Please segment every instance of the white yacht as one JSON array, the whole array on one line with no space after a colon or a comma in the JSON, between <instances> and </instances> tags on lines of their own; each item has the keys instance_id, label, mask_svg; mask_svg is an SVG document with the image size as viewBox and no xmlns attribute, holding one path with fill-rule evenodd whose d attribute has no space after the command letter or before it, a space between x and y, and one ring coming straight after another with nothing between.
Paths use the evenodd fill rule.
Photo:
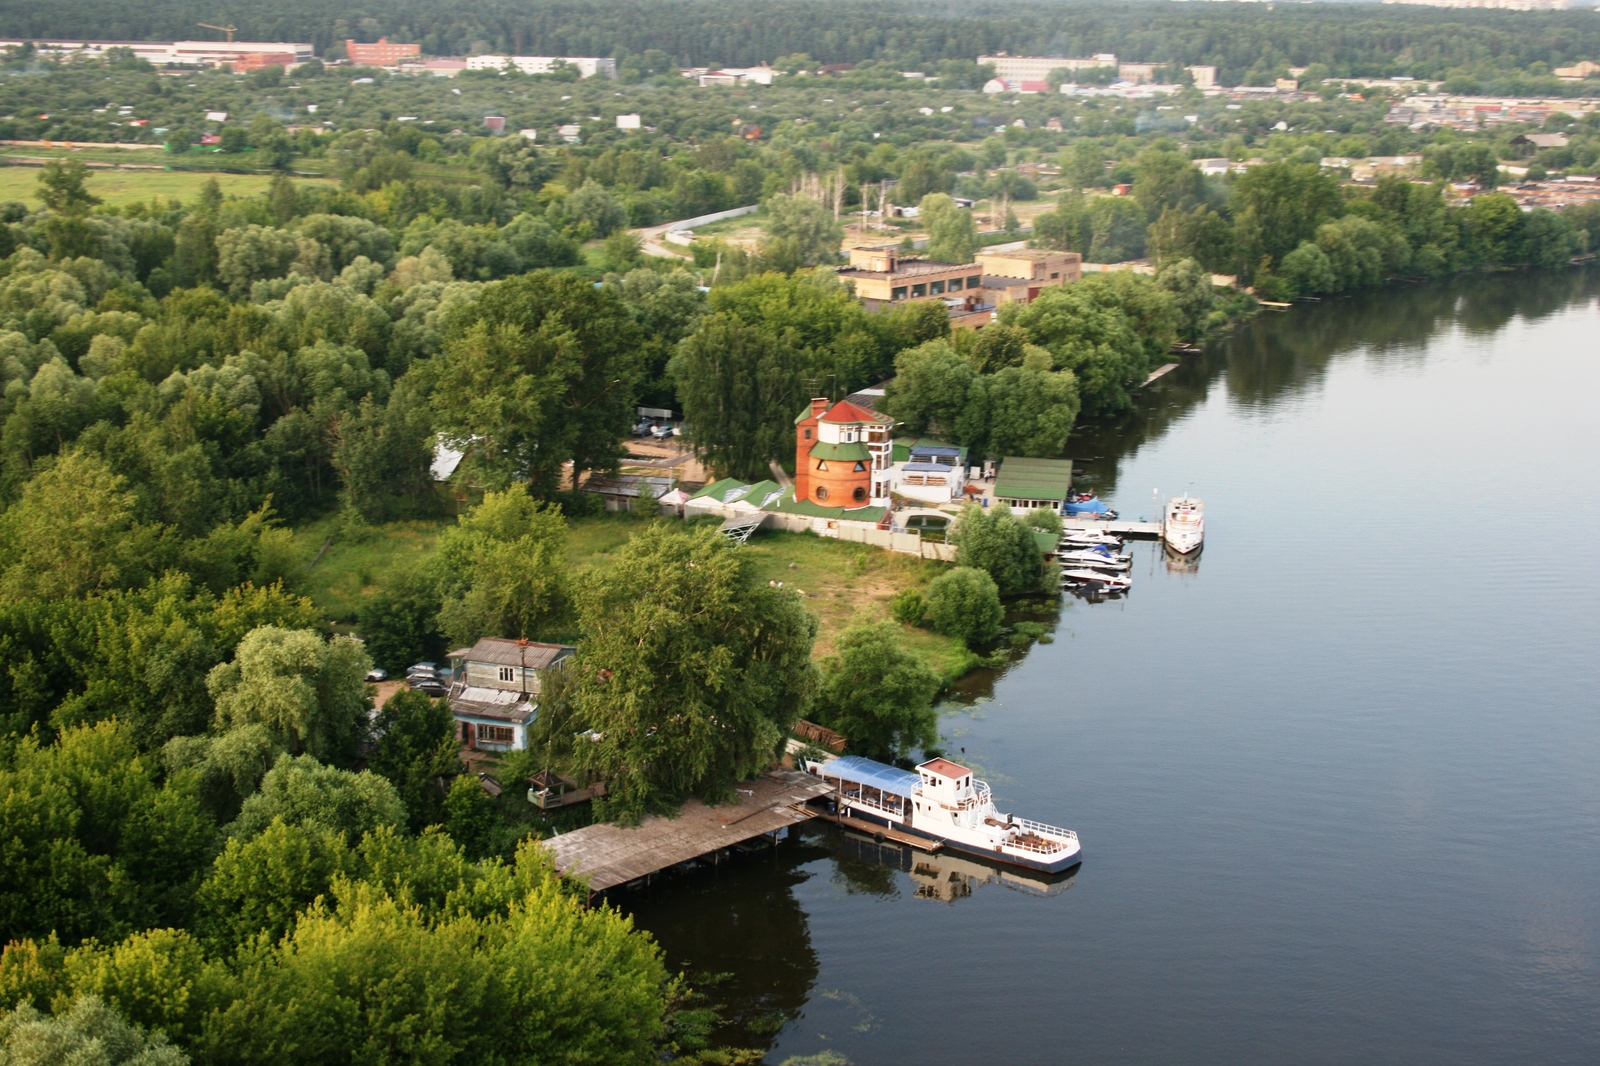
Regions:
<instances>
[{"instance_id":1,"label":"white yacht","mask_svg":"<svg viewBox=\"0 0 1600 1066\"><path fill-rule=\"evenodd\" d=\"M1202 546L1204 534L1204 508L1202 500L1185 495L1171 500L1167 504L1163 535L1166 544L1181 554L1193 552Z\"/></svg>"},{"instance_id":2,"label":"white yacht","mask_svg":"<svg viewBox=\"0 0 1600 1066\"><path fill-rule=\"evenodd\" d=\"M1061 572L1062 584L1092 585L1104 591L1125 591L1131 588L1131 579L1127 574L1121 573L1116 574L1100 570L1078 569L1072 569Z\"/></svg>"},{"instance_id":3,"label":"white yacht","mask_svg":"<svg viewBox=\"0 0 1600 1066\"><path fill-rule=\"evenodd\" d=\"M1000 862L1050 872L1062 872L1081 863L1081 847L1075 832L998 812L988 784L974 779L971 770L939 757L908 771L853 755L806 763L806 770L834 787L840 814L882 825L898 832L942 843L946 847Z\"/></svg>"},{"instance_id":4,"label":"white yacht","mask_svg":"<svg viewBox=\"0 0 1600 1066\"><path fill-rule=\"evenodd\" d=\"M1123 541L1121 537L1099 530L1067 530L1063 532L1059 548L1063 550L1071 550L1083 547L1103 546L1114 549L1122 548Z\"/></svg>"},{"instance_id":5,"label":"white yacht","mask_svg":"<svg viewBox=\"0 0 1600 1066\"><path fill-rule=\"evenodd\" d=\"M1064 566L1085 567L1119 570L1127 570L1131 565L1131 555L1127 553L1116 554L1102 549L1089 549L1068 551L1064 550L1057 553L1057 558Z\"/></svg>"}]
</instances>

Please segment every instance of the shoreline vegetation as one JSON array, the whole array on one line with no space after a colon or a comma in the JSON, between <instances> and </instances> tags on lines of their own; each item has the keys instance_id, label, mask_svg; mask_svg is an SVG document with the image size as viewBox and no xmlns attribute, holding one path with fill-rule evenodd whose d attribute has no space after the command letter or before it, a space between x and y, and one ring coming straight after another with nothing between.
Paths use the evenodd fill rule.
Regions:
<instances>
[{"instance_id":1,"label":"shoreline vegetation","mask_svg":"<svg viewBox=\"0 0 1600 1066\"><path fill-rule=\"evenodd\" d=\"M1066 455L1074 435L1127 418L1150 371L1255 312L1255 298L1215 274L1279 303L1475 271L1558 268L1600 246L1600 198L1585 181L1563 182L1563 210L1523 209L1534 193L1499 188L1513 168L1531 178L1600 176L1600 112L1581 104L1453 127L1390 120L1412 88L1392 76L1566 93L1551 67L1600 57L1600 25L1590 15L1335 9L1172 11L1124 5L986 6L948 18L848 4L759 1L732 24L707 0L613 0L511 13L488 0L448 8L402 0L351 30L324 0L301 0L238 33L312 40L322 58L289 71L158 70L129 53L58 63L23 44L0 55L0 139L148 143L143 152L16 145L1 150L0 226L0 879L0 1058L24 1063L43 1046L87 1063L308 1064L364 1058L751 1066L782 1027L729 1028L712 996L716 976L674 974L655 941L555 871L536 838L595 817L631 821L697 796L716 803L777 757L799 715L846 736L852 752L895 762L939 750L937 700L960 676L1053 639L1055 574L1040 551L1058 516L968 507L947 564L805 534L767 533L734 548L710 522L610 514L582 482L626 468L639 406L672 410L708 475L762 481L796 462L795 415L813 398L877 386L901 431L960 444L972 460ZM1003 238L1149 269L1097 272L1005 309L980 331L955 329L939 300L869 312L832 273L847 245L884 242L958 264ZM402 688L374 707L373 665L395 674L489 636L573 644L568 664L543 676L528 746L486 754L442 701ZM1228 84L1288 87L1235 99L1182 84L1168 97L984 91L983 48L1025 54L1057 39L1146 56L1179 82L1206 63ZM333 64L350 33L422 41L430 54L585 45L617 59L616 79L477 71L436 79ZM30 34L186 36L212 9L24 4ZM705 233L680 257L649 256L640 234L669 222L759 203L761 212ZM538 771L607 786L590 808L544 816L525 793ZM685 67L764 62L774 84L701 88ZM440 442L464 455L445 482L432 469ZM1359 160L1392 170L1357 182Z\"/></svg>"}]
</instances>

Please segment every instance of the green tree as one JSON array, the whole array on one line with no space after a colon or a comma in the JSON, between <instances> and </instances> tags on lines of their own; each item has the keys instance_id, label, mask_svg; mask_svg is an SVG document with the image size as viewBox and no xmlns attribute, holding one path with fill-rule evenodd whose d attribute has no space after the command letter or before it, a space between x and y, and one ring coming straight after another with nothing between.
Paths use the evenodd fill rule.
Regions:
<instances>
[{"instance_id":1,"label":"green tree","mask_svg":"<svg viewBox=\"0 0 1600 1066\"><path fill-rule=\"evenodd\" d=\"M420 691L403 690L394 694L385 703L373 726L378 740L368 766L393 784L406 808L408 823L413 832L445 821L439 781L456 773L460 764L458 739L449 706L444 700L433 700Z\"/></svg>"},{"instance_id":2,"label":"green tree","mask_svg":"<svg viewBox=\"0 0 1600 1066\"><path fill-rule=\"evenodd\" d=\"M232 837L215 860L210 875L196 894L197 928L217 948L232 952L262 934L275 942L291 929L300 911L328 892L335 876L352 871L356 859L339 831L314 821L292 825L275 816L258 835L248 838Z\"/></svg>"},{"instance_id":3,"label":"green tree","mask_svg":"<svg viewBox=\"0 0 1600 1066\"><path fill-rule=\"evenodd\" d=\"M1090 139L1079 139L1064 156L1062 177L1068 187L1084 189L1105 184L1107 174L1104 154L1099 144Z\"/></svg>"},{"instance_id":4,"label":"green tree","mask_svg":"<svg viewBox=\"0 0 1600 1066\"><path fill-rule=\"evenodd\" d=\"M21 500L0 518L0 587L10 596L50 598L75 597L115 587L138 573L154 544L134 522L135 497L124 478L114 473L97 456L75 453L64 456L25 485Z\"/></svg>"},{"instance_id":5,"label":"green tree","mask_svg":"<svg viewBox=\"0 0 1600 1066\"><path fill-rule=\"evenodd\" d=\"M882 408L903 423L906 432L915 435L934 432L963 444L973 437L985 436L987 428L986 411L970 409L971 395L979 376L971 363L960 355L949 341L940 339L903 351L895 360L896 374L887 385Z\"/></svg>"},{"instance_id":6,"label":"green tree","mask_svg":"<svg viewBox=\"0 0 1600 1066\"><path fill-rule=\"evenodd\" d=\"M809 363L793 328L774 335L730 313L717 313L704 318L669 363L668 370L683 406L685 432L704 461L716 470L735 476L754 479L767 476L767 462L792 457L795 413L805 401L803 380Z\"/></svg>"},{"instance_id":7,"label":"green tree","mask_svg":"<svg viewBox=\"0 0 1600 1066\"><path fill-rule=\"evenodd\" d=\"M58 160L48 162L39 175L39 187L36 194L47 209L58 214L76 217L86 215L92 207L102 203L101 199L87 190L86 183L89 173L87 166L79 160Z\"/></svg>"},{"instance_id":8,"label":"green tree","mask_svg":"<svg viewBox=\"0 0 1600 1066\"><path fill-rule=\"evenodd\" d=\"M185 1066L190 1060L182 1051L171 1046L163 1034L145 1032L123 1020L117 1013L93 995L75 997L69 1009L54 1017L42 1014L29 1004L22 1004L0 1018L0 1058L9 1066L55 1066L71 1062L72 1066Z\"/></svg>"},{"instance_id":9,"label":"green tree","mask_svg":"<svg viewBox=\"0 0 1600 1066\"><path fill-rule=\"evenodd\" d=\"M633 390L638 374L639 332L617 296L569 274L539 271L492 285L453 315L433 393L436 428L445 442L468 453L463 466L494 489L520 479L544 494L556 491L562 482L564 464L571 462L574 482L590 471L614 468L622 453L621 442L631 423Z\"/></svg>"},{"instance_id":10,"label":"green tree","mask_svg":"<svg viewBox=\"0 0 1600 1066\"><path fill-rule=\"evenodd\" d=\"M564 556L566 523L560 509L532 499L525 486L517 485L501 493L490 493L441 537L436 563L443 576L439 626L452 643L469 644L484 636L539 639L570 624L570 605Z\"/></svg>"},{"instance_id":11,"label":"green tree","mask_svg":"<svg viewBox=\"0 0 1600 1066\"><path fill-rule=\"evenodd\" d=\"M214 827L202 813L192 778L182 776L161 783L153 757L138 752L127 728L114 720L62 730L55 744L43 745L35 734L14 742L0 778L0 926L8 937L43 936L53 931L72 942L87 937L115 937L136 928L182 922L210 851Z\"/></svg>"},{"instance_id":12,"label":"green tree","mask_svg":"<svg viewBox=\"0 0 1600 1066\"><path fill-rule=\"evenodd\" d=\"M904 647L904 631L890 622L852 627L838 636L838 653L821 662L821 681L814 713L824 725L843 733L849 740L850 750L873 758L890 759L901 757L918 748L932 745L937 740L937 720L932 701L941 684L939 676L918 656Z\"/></svg>"},{"instance_id":13,"label":"green tree","mask_svg":"<svg viewBox=\"0 0 1600 1066\"><path fill-rule=\"evenodd\" d=\"M936 262L961 264L970 263L981 245L971 211L958 207L947 193L929 193L921 199L918 217L929 233L927 257Z\"/></svg>"},{"instance_id":14,"label":"green tree","mask_svg":"<svg viewBox=\"0 0 1600 1066\"><path fill-rule=\"evenodd\" d=\"M1181 317L1181 323L1178 330L1181 337L1188 339L1196 338L1205 332L1218 301L1214 293L1211 278L1194 259L1185 259L1167 261L1156 276L1156 282L1165 291L1170 293Z\"/></svg>"},{"instance_id":15,"label":"green tree","mask_svg":"<svg viewBox=\"0 0 1600 1066\"><path fill-rule=\"evenodd\" d=\"M1168 208L1185 212L1198 202L1203 192L1203 178L1198 168L1182 153L1173 148L1154 145L1139 153L1134 161L1135 175L1132 192L1134 197L1145 210L1147 220L1153 224Z\"/></svg>"},{"instance_id":16,"label":"green tree","mask_svg":"<svg viewBox=\"0 0 1600 1066\"><path fill-rule=\"evenodd\" d=\"M773 240L794 242L793 252L799 264L810 265L835 262L843 237L843 230L831 212L813 197L801 193L772 195L762 204L768 217L767 232Z\"/></svg>"},{"instance_id":17,"label":"green tree","mask_svg":"<svg viewBox=\"0 0 1600 1066\"><path fill-rule=\"evenodd\" d=\"M345 636L325 642L316 632L264 626L250 631L240 642L233 661L220 664L209 673L206 684L216 706L218 725L224 730L257 724L265 726L293 752L348 762L367 729L368 688L364 678L371 665L359 643Z\"/></svg>"},{"instance_id":18,"label":"green tree","mask_svg":"<svg viewBox=\"0 0 1600 1066\"><path fill-rule=\"evenodd\" d=\"M1049 287L1027 306L1012 304L1002 310L1001 323L1025 328L1035 343L1051 351L1057 367L1074 372L1084 415L1097 416L1127 409L1131 404L1130 388L1144 376L1149 362L1142 340L1114 291L1081 285Z\"/></svg>"},{"instance_id":19,"label":"green tree","mask_svg":"<svg viewBox=\"0 0 1600 1066\"><path fill-rule=\"evenodd\" d=\"M1337 179L1323 172L1317 163L1276 162L1252 167L1234 181L1232 203L1240 252L1248 268L1265 258L1276 264L1302 242L1313 238L1318 227L1342 213L1342 201Z\"/></svg>"},{"instance_id":20,"label":"green tree","mask_svg":"<svg viewBox=\"0 0 1600 1066\"><path fill-rule=\"evenodd\" d=\"M397 826L405 821L405 810L395 788L388 780L369 771L355 773L322 764L309 755L295 757L284 754L262 778L259 790L249 797L229 831L232 836L246 841L265 832L277 819L290 826L318 826L340 834L347 844L355 845L367 833L384 826Z\"/></svg>"},{"instance_id":21,"label":"green tree","mask_svg":"<svg viewBox=\"0 0 1600 1066\"><path fill-rule=\"evenodd\" d=\"M1076 380L1071 370L1051 371L1049 351L1034 349L1039 354L1022 365L1004 367L996 373L979 379L982 390L981 406L987 425L984 437L965 441L979 452L991 458L1002 458L1009 455L1031 457L1052 457L1061 455L1081 405Z\"/></svg>"},{"instance_id":22,"label":"green tree","mask_svg":"<svg viewBox=\"0 0 1600 1066\"><path fill-rule=\"evenodd\" d=\"M446 649L439 625L439 614L442 602L437 579L411 570L399 574L362 605L358 619L358 627L368 653L376 665L392 673L398 673L415 661L441 661Z\"/></svg>"},{"instance_id":23,"label":"green tree","mask_svg":"<svg viewBox=\"0 0 1600 1066\"><path fill-rule=\"evenodd\" d=\"M929 628L961 640L970 648L991 640L998 634L1003 612L997 587L993 579L984 571L969 567L957 567L941 575L931 583L928 590L925 623Z\"/></svg>"},{"instance_id":24,"label":"green tree","mask_svg":"<svg viewBox=\"0 0 1600 1066\"><path fill-rule=\"evenodd\" d=\"M587 223L593 237L605 237L615 230L627 224L627 208L608 191L591 177L565 199L564 208L569 216L581 223Z\"/></svg>"},{"instance_id":25,"label":"green tree","mask_svg":"<svg viewBox=\"0 0 1600 1066\"><path fill-rule=\"evenodd\" d=\"M1038 590L1041 582L1043 555L1028 524L1013 513L1007 504L1002 503L988 509L970 503L963 508L952 529L951 538L957 545L957 566L980 569L989 575L1002 595L1014 595Z\"/></svg>"},{"instance_id":26,"label":"green tree","mask_svg":"<svg viewBox=\"0 0 1600 1066\"><path fill-rule=\"evenodd\" d=\"M598 740L578 747L580 766L606 777L614 809L636 814L695 793L715 799L728 795L734 783L769 764L787 728L808 703L814 678L809 656L817 625L793 590L771 588L758 578L751 562L713 528L682 531L655 524L632 538L609 567L586 578L578 594L584 640L574 661L568 713L572 727L596 731Z\"/></svg>"}]
</instances>

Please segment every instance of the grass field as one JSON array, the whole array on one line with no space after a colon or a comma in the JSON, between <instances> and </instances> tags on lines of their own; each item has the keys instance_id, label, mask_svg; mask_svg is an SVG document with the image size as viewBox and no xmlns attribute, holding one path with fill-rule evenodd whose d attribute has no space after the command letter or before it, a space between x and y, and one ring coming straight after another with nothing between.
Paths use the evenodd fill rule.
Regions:
<instances>
[{"instance_id":1,"label":"grass field","mask_svg":"<svg viewBox=\"0 0 1600 1066\"><path fill-rule=\"evenodd\" d=\"M820 626L814 655L820 657L833 652L838 634L853 623L889 620L889 600L904 588L923 588L944 569L942 564L809 534L760 533L740 549L752 562L761 581L780 581L800 591ZM358 541L337 534L305 577L305 592L343 628L352 625L364 601L380 592L387 577L416 565L430 553L440 534L454 519L400 521L372 528ZM612 514L570 520L566 555L572 574L588 566L603 567L635 534L651 524L678 520ZM970 666L970 656L956 640L913 627L904 627L904 645L924 657L940 674L951 678ZM302 564L308 566L340 526L337 515L297 528L293 540Z\"/></svg>"},{"instance_id":2,"label":"grass field","mask_svg":"<svg viewBox=\"0 0 1600 1066\"><path fill-rule=\"evenodd\" d=\"M94 170L85 184L89 191L112 206L159 197L185 201L194 198L207 180L214 177L225 195L248 197L265 192L271 180L271 175L214 174L190 171L164 171ZM36 205L35 194L42 168L33 166L2 166L0 170L0 200L16 200ZM326 179L295 179L302 184L334 184Z\"/></svg>"}]
</instances>

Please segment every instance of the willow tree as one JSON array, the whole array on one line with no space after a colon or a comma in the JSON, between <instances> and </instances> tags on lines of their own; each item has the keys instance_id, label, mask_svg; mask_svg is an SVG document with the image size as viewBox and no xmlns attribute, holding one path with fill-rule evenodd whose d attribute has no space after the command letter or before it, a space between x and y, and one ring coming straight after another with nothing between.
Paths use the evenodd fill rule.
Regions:
<instances>
[{"instance_id":1,"label":"willow tree","mask_svg":"<svg viewBox=\"0 0 1600 1066\"><path fill-rule=\"evenodd\" d=\"M584 639L573 662L570 693L563 709L572 731L585 729L592 741L575 746L577 764L608 779L612 811L629 817L663 807L691 794L714 800L729 796L735 783L764 769L775 758L787 728L803 710L816 682L810 654L817 626L796 591L772 587L757 577L751 561L711 527L685 531L657 524L632 539L611 566L582 582L578 595Z\"/></svg>"}]
</instances>

